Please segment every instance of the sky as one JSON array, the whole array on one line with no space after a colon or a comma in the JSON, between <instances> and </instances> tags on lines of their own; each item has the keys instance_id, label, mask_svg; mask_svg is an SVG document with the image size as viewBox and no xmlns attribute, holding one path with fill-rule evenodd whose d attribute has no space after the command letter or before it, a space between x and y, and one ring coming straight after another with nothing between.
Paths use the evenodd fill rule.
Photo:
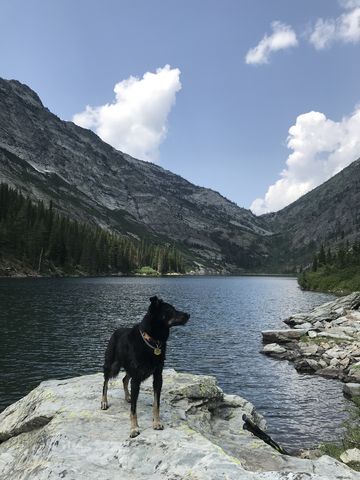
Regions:
<instances>
[{"instance_id":1,"label":"sky","mask_svg":"<svg viewBox=\"0 0 360 480\"><path fill-rule=\"evenodd\" d=\"M38 93L45 106L61 118L93 130L104 140L118 149L144 160L153 162L184 177L195 184L215 189L229 199L257 214L279 210L332 176L360 156L360 0L105 0L0 0L0 77L24 82Z\"/></svg>"}]
</instances>

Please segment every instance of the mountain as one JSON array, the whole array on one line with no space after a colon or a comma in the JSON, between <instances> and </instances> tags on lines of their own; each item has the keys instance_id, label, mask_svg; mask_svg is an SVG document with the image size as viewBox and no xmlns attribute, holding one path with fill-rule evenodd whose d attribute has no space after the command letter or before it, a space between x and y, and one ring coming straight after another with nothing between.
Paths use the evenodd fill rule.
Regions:
<instances>
[{"instance_id":1,"label":"mountain","mask_svg":"<svg viewBox=\"0 0 360 480\"><path fill-rule=\"evenodd\" d=\"M358 237L360 228L360 160L356 161L326 182L280 211L257 217L249 210L240 207L213 190L197 186L157 165L136 159L111 147L90 130L83 129L72 122L63 121L44 107L38 95L27 86L15 80L0 80L0 182L5 182L35 200L53 201L54 206L62 213L132 238L163 244L173 244L184 253L189 268L200 271L241 273L245 271L292 272L309 263L320 244L335 246Z\"/></svg>"},{"instance_id":2,"label":"mountain","mask_svg":"<svg viewBox=\"0 0 360 480\"><path fill-rule=\"evenodd\" d=\"M348 241L352 243L360 237L360 158L324 183L303 196L288 206L278 212L260 216L267 226L274 234L269 240L267 247L272 253L267 265L296 265L309 263L321 244L333 248L341 244L345 246Z\"/></svg>"},{"instance_id":3,"label":"mountain","mask_svg":"<svg viewBox=\"0 0 360 480\"><path fill-rule=\"evenodd\" d=\"M186 252L189 263L210 270L235 272L259 268L269 253L267 244L262 240L271 234L265 218L257 217L249 210L241 208L213 190L196 186L181 177L154 164L138 160L113 148L101 140L97 135L70 122L61 120L44 107L38 95L27 86L17 81L0 79L0 181L5 182L36 200L53 201L58 210L78 220L83 220L131 237L147 239L156 242L174 242Z\"/></svg>"}]
</instances>

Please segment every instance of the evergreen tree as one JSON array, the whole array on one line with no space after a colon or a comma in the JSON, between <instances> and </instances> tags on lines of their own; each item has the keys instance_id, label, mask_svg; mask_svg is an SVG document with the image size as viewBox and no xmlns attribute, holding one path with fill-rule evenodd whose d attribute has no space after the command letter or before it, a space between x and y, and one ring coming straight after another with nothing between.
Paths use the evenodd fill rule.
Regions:
<instances>
[{"instance_id":1,"label":"evergreen tree","mask_svg":"<svg viewBox=\"0 0 360 480\"><path fill-rule=\"evenodd\" d=\"M328 248L326 256L326 264L331 265L333 260L332 258L332 254L330 248Z\"/></svg>"},{"instance_id":2,"label":"evergreen tree","mask_svg":"<svg viewBox=\"0 0 360 480\"><path fill-rule=\"evenodd\" d=\"M312 271L316 272L318 268L318 260L317 255L315 255L313 261L312 267Z\"/></svg>"},{"instance_id":3,"label":"evergreen tree","mask_svg":"<svg viewBox=\"0 0 360 480\"><path fill-rule=\"evenodd\" d=\"M166 273L172 271L181 272L185 271L183 256L174 245L158 245L150 243L143 239L139 241L105 231L101 228L78 222L56 212L52 202L47 206L42 202L33 202L5 184L0 184L0 256L10 254L27 263L37 270L46 268L51 270L55 267L69 273L79 270L86 274L130 273L143 266L150 266L160 273Z\"/></svg>"},{"instance_id":4,"label":"evergreen tree","mask_svg":"<svg viewBox=\"0 0 360 480\"><path fill-rule=\"evenodd\" d=\"M322 243L318 256L318 265L320 266L325 264L326 262L326 256L324 246Z\"/></svg>"}]
</instances>

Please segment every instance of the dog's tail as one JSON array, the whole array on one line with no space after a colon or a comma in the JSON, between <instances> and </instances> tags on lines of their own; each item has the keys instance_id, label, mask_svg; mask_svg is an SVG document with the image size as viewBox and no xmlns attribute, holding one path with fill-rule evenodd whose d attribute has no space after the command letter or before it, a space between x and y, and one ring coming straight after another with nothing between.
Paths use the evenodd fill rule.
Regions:
<instances>
[{"instance_id":1,"label":"dog's tail","mask_svg":"<svg viewBox=\"0 0 360 480\"><path fill-rule=\"evenodd\" d=\"M106 379L112 378L117 376L120 370L121 366L119 362L116 358L116 350L117 336L115 331L111 337L108 343L105 353L105 358L103 367L104 377Z\"/></svg>"}]
</instances>

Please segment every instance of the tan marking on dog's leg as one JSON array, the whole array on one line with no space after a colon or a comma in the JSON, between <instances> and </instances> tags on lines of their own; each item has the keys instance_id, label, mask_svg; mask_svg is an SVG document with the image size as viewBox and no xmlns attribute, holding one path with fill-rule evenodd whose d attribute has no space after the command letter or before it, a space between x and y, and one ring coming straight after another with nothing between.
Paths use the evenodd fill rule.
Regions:
<instances>
[{"instance_id":1,"label":"tan marking on dog's leg","mask_svg":"<svg viewBox=\"0 0 360 480\"><path fill-rule=\"evenodd\" d=\"M155 391L154 393L153 413L153 428L156 430L162 430L164 429L164 425L162 423L160 419L160 408L158 400L158 397Z\"/></svg>"},{"instance_id":2,"label":"tan marking on dog's leg","mask_svg":"<svg viewBox=\"0 0 360 480\"><path fill-rule=\"evenodd\" d=\"M137 403L140 387L140 383L139 379L136 379L132 378L131 381L131 411L130 416L131 424L130 437L133 438L137 436L140 432L139 427L137 421L137 415L136 413Z\"/></svg>"},{"instance_id":3,"label":"tan marking on dog's leg","mask_svg":"<svg viewBox=\"0 0 360 480\"><path fill-rule=\"evenodd\" d=\"M140 432L137 420L137 414L130 413L131 429L130 433L130 437L133 438L139 435L140 433Z\"/></svg>"},{"instance_id":4,"label":"tan marking on dog's leg","mask_svg":"<svg viewBox=\"0 0 360 480\"><path fill-rule=\"evenodd\" d=\"M108 388L108 379L105 379L104 382L103 386L103 390L101 404L101 409L104 410L108 409L109 405L108 404L107 394Z\"/></svg>"},{"instance_id":5,"label":"tan marking on dog's leg","mask_svg":"<svg viewBox=\"0 0 360 480\"><path fill-rule=\"evenodd\" d=\"M123 385L125 396L125 398L126 402L131 403L131 396L128 388L129 382L131 377L127 374L126 374L122 381L123 381Z\"/></svg>"}]
</instances>

